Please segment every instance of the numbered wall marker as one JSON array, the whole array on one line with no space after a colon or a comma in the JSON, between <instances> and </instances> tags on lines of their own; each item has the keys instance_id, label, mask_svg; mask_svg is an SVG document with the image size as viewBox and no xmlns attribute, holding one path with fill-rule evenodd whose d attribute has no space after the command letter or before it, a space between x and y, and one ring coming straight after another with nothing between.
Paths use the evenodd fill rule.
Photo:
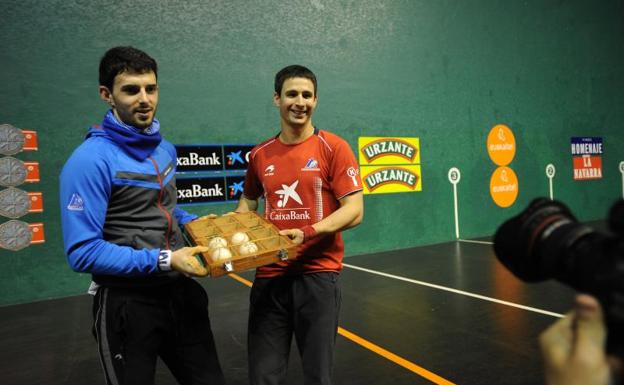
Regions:
<instances>
[{"instance_id":1,"label":"numbered wall marker","mask_svg":"<svg viewBox=\"0 0 624 385\"><path fill-rule=\"evenodd\" d=\"M456 239L459 239L459 226L458 209L457 186L461 178L461 174L459 168L454 167L449 169L448 176L449 182L453 185L454 207L454 211L455 231Z\"/></svg>"},{"instance_id":2,"label":"numbered wall marker","mask_svg":"<svg viewBox=\"0 0 624 385\"><path fill-rule=\"evenodd\" d=\"M621 161L619 164L619 169L622 175L622 196L624 200L624 161Z\"/></svg>"},{"instance_id":3,"label":"numbered wall marker","mask_svg":"<svg viewBox=\"0 0 624 385\"><path fill-rule=\"evenodd\" d=\"M554 165L552 164L548 164L545 169L546 175L549 180L549 187L550 199L553 200L553 179L556 173L556 169Z\"/></svg>"}]
</instances>

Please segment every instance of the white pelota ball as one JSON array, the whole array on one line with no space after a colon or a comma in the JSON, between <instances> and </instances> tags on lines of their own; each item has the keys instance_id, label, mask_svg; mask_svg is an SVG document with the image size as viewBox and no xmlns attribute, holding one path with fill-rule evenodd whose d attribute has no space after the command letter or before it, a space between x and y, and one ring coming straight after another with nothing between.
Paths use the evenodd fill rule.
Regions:
<instances>
[{"instance_id":1,"label":"white pelota ball","mask_svg":"<svg viewBox=\"0 0 624 385\"><path fill-rule=\"evenodd\" d=\"M239 247L239 251L241 255L253 254L254 253L258 251L258 246L253 242L245 242Z\"/></svg>"},{"instance_id":2,"label":"white pelota ball","mask_svg":"<svg viewBox=\"0 0 624 385\"><path fill-rule=\"evenodd\" d=\"M218 248L212 251L212 260L216 262L226 260L231 258L233 256L228 248L225 248L221 247L223 248Z\"/></svg>"},{"instance_id":3,"label":"white pelota ball","mask_svg":"<svg viewBox=\"0 0 624 385\"><path fill-rule=\"evenodd\" d=\"M213 237L209 242L208 247L211 249L216 249L224 247L227 247L227 241L225 238L219 237Z\"/></svg>"},{"instance_id":4,"label":"white pelota ball","mask_svg":"<svg viewBox=\"0 0 624 385\"><path fill-rule=\"evenodd\" d=\"M237 232L233 234L231 238L231 241L233 245L237 245L242 244L248 241L249 241L249 237L246 233L242 232Z\"/></svg>"}]
</instances>

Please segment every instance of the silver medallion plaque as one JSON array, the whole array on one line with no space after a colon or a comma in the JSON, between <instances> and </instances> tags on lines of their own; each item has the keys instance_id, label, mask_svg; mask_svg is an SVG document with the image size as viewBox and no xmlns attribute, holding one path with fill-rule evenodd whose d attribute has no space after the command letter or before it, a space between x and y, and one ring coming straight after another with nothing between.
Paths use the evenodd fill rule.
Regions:
<instances>
[{"instance_id":1,"label":"silver medallion plaque","mask_svg":"<svg viewBox=\"0 0 624 385\"><path fill-rule=\"evenodd\" d=\"M0 192L0 215L15 219L27 214L31 207L31 201L28 193L20 189L10 187L1 191Z\"/></svg>"},{"instance_id":2,"label":"silver medallion plaque","mask_svg":"<svg viewBox=\"0 0 624 385\"><path fill-rule=\"evenodd\" d=\"M9 124L0 124L0 154L5 155L12 155L16 154L21 151L24 145L25 139L24 135L21 130Z\"/></svg>"},{"instance_id":3,"label":"silver medallion plaque","mask_svg":"<svg viewBox=\"0 0 624 385\"><path fill-rule=\"evenodd\" d=\"M32 233L28 224L25 222L17 220L11 220L0 225L0 248L9 249L7 250L17 251L30 245L32 238Z\"/></svg>"},{"instance_id":4,"label":"silver medallion plaque","mask_svg":"<svg viewBox=\"0 0 624 385\"><path fill-rule=\"evenodd\" d=\"M22 161L18 159L8 156L0 158L0 186L17 186L23 183L27 176L27 171L26 167Z\"/></svg>"}]
</instances>

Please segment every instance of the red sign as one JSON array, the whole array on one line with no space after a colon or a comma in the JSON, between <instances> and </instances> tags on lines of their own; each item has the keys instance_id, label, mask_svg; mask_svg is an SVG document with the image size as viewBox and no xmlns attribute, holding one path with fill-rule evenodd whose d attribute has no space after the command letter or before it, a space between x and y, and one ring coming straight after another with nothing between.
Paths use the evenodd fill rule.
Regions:
<instances>
[{"instance_id":1,"label":"red sign","mask_svg":"<svg viewBox=\"0 0 624 385\"><path fill-rule=\"evenodd\" d=\"M603 139L600 137L573 137L571 140L571 152L573 160L573 164L574 180L583 180L602 179L602 165L603 143Z\"/></svg>"},{"instance_id":2,"label":"red sign","mask_svg":"<svg viewBox=\"0 0 624 385\"><path fill-rule=\"evenodd\" d=\"M25 167L27 171L27 175L25 181L31 183L40 181L39 163L35 161L26 161L28 162L23 162Z\"/></svg>"},{"instance_id":3,"label":"red sign","mask_svg":"<svg viewBox=\"0 0 624 385\"><path fill-rule=\"evenodd\" d=\"M32 223L28 225L30 229L32 234L31 244L36 244L43 243L45 242L44 227L43 223Z\"/></svg>"},{"instance_id":4,"label":"red sign","mask_svg":"<svg viewBox=\"0 0 624 385\"><path fill-rule=\"evenodd\" d=\"M43 212L43 204L42 193L40 192L29 192L28 195L30 199L31 203L30 207L29 212Z\"/></svg>"},{"instance_id":5,"label":"red sign","mask_svg":"<svg viewBox=\"0 0 624 385\"><path fill-rule=\"evenodd\" d=\"M28 130L22 130L25 139L24 144L22 149L25 150L30 151L34 151L38 150L38 146L37 135L36 131Z\"/></svg>"}]
</instances>

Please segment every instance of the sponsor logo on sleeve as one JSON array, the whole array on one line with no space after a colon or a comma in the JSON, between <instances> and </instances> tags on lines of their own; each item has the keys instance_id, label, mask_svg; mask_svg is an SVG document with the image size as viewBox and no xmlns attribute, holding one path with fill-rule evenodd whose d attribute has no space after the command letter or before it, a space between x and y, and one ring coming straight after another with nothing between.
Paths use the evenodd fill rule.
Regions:
<instances>
[{"instance_id":1,"label":"sponsor logo on sleeve","mask_svg":"<svg viewBox=\"0 0 624 385\"><path fill-rule=\"evenodd\" d=\"M67 204L67 209L71 211L84 211L84 201L82 197L77 193L73 193L70 199L70 201L68 205Z\"/></svg>"},{"instance_id":2,"label":"sponsor logo on sleeve","mask_svg":"<svg viewBox=\"0 0 624 385\"><path fill-rule=\"evenodd\" d=\"M359 175L359 171L357 168L353 167L349 167L347 170L347 174L352 180L354 186L358 188L359 184L357 178L358 173Z\"/></svg>"}]
</instances>

